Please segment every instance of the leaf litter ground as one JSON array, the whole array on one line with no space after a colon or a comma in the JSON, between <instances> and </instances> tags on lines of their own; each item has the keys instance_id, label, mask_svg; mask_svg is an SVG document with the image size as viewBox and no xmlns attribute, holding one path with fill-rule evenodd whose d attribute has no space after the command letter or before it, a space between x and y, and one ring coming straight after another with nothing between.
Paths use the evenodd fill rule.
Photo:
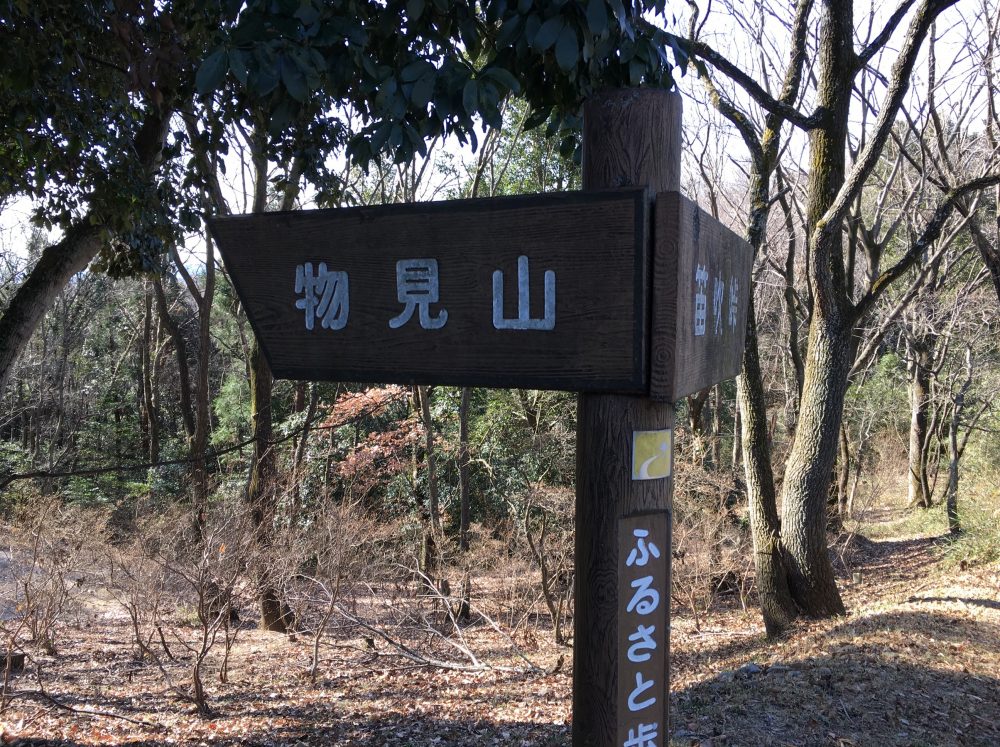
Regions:
<instances>
[{"instance_id":1,"label":"leaf litter ground","mask_svg":"<svg viewBox=\"0 0 1000 747\"><path fill-rule=\"evenodd\" d=\"M332 633L315 686L307 678L312 640L243 630L232 653L228 684L221 684L210 666L205 680L214 716L203 719L171 690L159 668L133 657L126 620L96 603L62 632L58 656L39 656L12 682L15 698L0 719L0 743L7 745L263 745L566 745L570 740L572 673L570 649L552 644L550 631L527 632L516 642L541 671L525 672L522 660L509 656L509 643L487 626L474 626L466 635L489 663L510 668L475 672L415 666L354 630ZM717 609L695 618L678 607L673 611L671 713L674 745L778 745L847 747L857 745L1000 745L1000 567L958 568L942 559L938 540L931 538L888 539L876 542L851 534L835 547L838 573L849 615L835 620L801 622L780 641L765 641L756 610ZM166 666L175 683L184 684L188 665L181 661Z\"/></svg>"}]
</instances>

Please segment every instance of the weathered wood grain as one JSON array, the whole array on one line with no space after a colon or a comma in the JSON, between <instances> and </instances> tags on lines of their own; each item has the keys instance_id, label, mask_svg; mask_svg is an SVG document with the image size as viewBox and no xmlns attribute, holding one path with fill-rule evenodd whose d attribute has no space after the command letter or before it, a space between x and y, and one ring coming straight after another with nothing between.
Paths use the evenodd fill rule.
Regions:
<instances>
[{"instance_id":1,"label":"weathered wood grain","mask_svg":"<svg viewBox=\"0 0 1000 747\"><path fill-rule=\"evenodd\" d=\"M669 509L673 479L632 481L631 451L633 431L674 429L674 406L644 397L581 394L578 399L576 512L573 719L573 745L613 746L618 732L618 519L640 511ZM680 177L681 101L679 95L663 91L645 89L606 92L592 97L584 107L583 185L586 190L644 184L656 191L678 190Z\"/></svg>"},{"instance_id":2,"label":"weathered wood grain","mask_svg":"<svg viewBox=\"0 0 1000 747\"><path fill-rule=\"evenodd\" d=\"M566 193L507 198L294 212L215 219L210 224L226 266L276 378L441 384L644 393L648 387L648 230L651 222L646 192L634 189L589 193ZM343 329L305 328L303 311L295 306L296 267L306 262L349 273L349 317ZM447 309L447 322L439 329L422 329L417 315L395 330L388 325L405 307L397 298L396 261L417 258L437 259L440 289L439 302L429 304L432 317ZM504 271L505 317L517 317L517 268L519 256L529 257L531 317L543 317L543 275L547 269L556 272L556 322L554 330L495 329L493 322L493 272Z\"/></svg>"},{"instance_id":3,"label":"weathered wood grain","mask_svg":"<svg viewBox=\"0 0 1000 747\"><path fill-rule=\"evenodd\" d=\"M750 245L677 191L657 194L654 212L652 333L650 396L660 401L674 401L739 374L744 342L753 255ZM695 299L699 291L697 270L703 267L707 305L704 334L696 334ZM718 314L713 307L715 280L722 281L722 302ZM730 304L736 292L735 316L730 316Z\"/></svg>"}]
</instances>

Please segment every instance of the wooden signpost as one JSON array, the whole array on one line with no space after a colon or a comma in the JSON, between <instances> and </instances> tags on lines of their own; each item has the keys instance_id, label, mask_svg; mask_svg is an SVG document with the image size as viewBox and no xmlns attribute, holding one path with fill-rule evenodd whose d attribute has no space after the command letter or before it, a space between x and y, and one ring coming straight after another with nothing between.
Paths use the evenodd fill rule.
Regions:
<instances>
[{"instance_id":1,"label":"wooden signpost","mask_svg":"<svg viewBox=\"0 0 1000 747\"><path fill-rule=\"evenodd\" d=\"M708 385L733 378L739 374L743 350L753 256L749 244L677 192L657 194L654 212L654 286L661 301L653 307L650 397L655 399L673 401L702 390Z\"/></svg>"},{"instance_id":2,"label":"wooden signpost","mask_svg":"<svg viewBox=\"0 0 1000 747\"><path fill-rule=\"evenodd\" d=\"M645 392L649 384L649 260L650 202L643 188L603 193L564 193L491 199L264 214L217 219L211 225L231 278L276 377L298 379L635 392Z\"/></svg>"},{"instance_id":3,"label":"wooden signpost","mask_svg":"<svg viewBox=\"0 0 1000 747\"><path fill-rule=\"evenodd\" d=\"M676 191L652 196L645 188L400 205L260 214L213 219L211 227L230 275L275 376L289 379L553 389L641 394L670 402L738 373L746 315L745 297L750 257L741 240Z\"/></svg>"},{"instance_id":4,"label":"wooden signpost","mask_svg":"<svg viewBox=\"0 0 1000 747\"><path fill-rule=\"evenodd\" d=\"M738 374L743 347L752 260L750 246L679 194L681 100L676 94L652 90L624 90L597 95L584 107L584 192L218 218L209 223L238 295L276 377L298 379L562 389L580 392L578 403L573 745L660 747L668 742L670 540L675 400Z\"/></svg>"}]
</instances>

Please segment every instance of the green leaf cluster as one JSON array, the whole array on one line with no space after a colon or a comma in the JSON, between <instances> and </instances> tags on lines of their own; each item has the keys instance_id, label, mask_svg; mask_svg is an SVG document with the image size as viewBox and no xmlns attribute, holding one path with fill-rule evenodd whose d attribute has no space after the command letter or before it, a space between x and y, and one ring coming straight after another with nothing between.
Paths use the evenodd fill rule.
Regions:
<instances>
[{"instance_id":1,"label":"green leaf cluster","mask_svg":"<svg viewBox=\"0 0 1000 747\"><path fill-rule=\"evenodd\" d=\"M229 96L266 112L270 133L276 138L323 112L338 111L360 116L364 128L348 141L348 154L363 167L384 153L401 163L426 152L426 140L448 134L476 148L476 122L500 127L502 102L512 94L524 96L533 112L527 123L532 128L549 120L551 131L566 131L564 152L572 153L582 100L599 88L646 85L671 87L673 64L667 54L667 38L641 19L642 13L664 13L664 3L644 1L626 6L619 0L491 0L485 3L441 0L336 0L258 0L248 3L198 67L195 83L200 94Z\"/></svg>"}]
</instances>

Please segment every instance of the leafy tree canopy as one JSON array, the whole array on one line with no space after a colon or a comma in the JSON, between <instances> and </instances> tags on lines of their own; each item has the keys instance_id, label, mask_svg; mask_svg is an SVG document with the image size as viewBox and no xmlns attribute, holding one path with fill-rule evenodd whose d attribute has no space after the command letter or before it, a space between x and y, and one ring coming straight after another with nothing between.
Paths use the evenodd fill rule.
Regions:
<instances>
[{"instance_id":1,"label":"leafy tree canopy","mask_svg":"<svg viewBox=\"0 0 1000 747\"><path fill-rule=\"evenodd\" d=\"M672 86L671 64L661 35L641 20L642 13L664 14L666 0L638 0L627 7L619 0L493 0L483 3L467 0L253 0L239 14L236 23L221 29L216 44L197 71L197 88L204 95L233 90L239 107L251 102L267 113L271 135L280 138L296 130L295 122L311 122L343 106L362 117L365 127L347 142L348 154L361 166L385 151L401 163L424 151L427 139L451 133L476 148L475 120L478 116L491 126L501 127L500 105L508 94L523 94L534 112L527 122L529 129L550 120L550 131L564 130L563 152L572 151L580 104L597 88L641 85Z\"/></svg>"},{"instance_id":2,"label":"leafy tree canopy","mask_svg":"<svg viewBox=\"0 0 1000 747\"><path fill-rule=\"evenodd\" d=\"M220 22L219 10L206 3L184 0L159 3L131 0L9 0L0 4L0 133L0 199L20 195L34 200L37 223L66 230L82 224L101 227L118 246L127 245L132 255L148 258L164 243L198 221L192 204L181 199L180 185L169 183L170 169L155 177L156 168L181 153L180 133L170 133L166 125L193 91L193 71Z\"/></svg>"},{"instance_id":3,"label":"leafy tree canopy","mask_svg":"<svg viewBox=\"0 0 1000 747\"><path fill-rule=\"evenodd\" d=\"M208 162L224 168L228 126L260 134L257 145L272 162L298 160L304 178L318 189L321 202L338 198L337 178L329 169L330 154L344 150L360 166L387 155L399 163L425 152L427 139L451 134L476 148L476 121L500 127L502 101L511 94L523 96L532 111L527 127L549 122L550 133L562 132L562 154L573 153L582 99L600 87L673 84L665 37L642 20L642 14L664 14L666 0L638 0L626 6L621 0L387 0L216 0L207 3L190 0L8 0L0 3L0 159L0 199L22 194L36 201L36 221L49 227L101 226L110 240L100 268L118 275L151 268L162 247L199 224Z\"/></svg>"}]
</instances>

